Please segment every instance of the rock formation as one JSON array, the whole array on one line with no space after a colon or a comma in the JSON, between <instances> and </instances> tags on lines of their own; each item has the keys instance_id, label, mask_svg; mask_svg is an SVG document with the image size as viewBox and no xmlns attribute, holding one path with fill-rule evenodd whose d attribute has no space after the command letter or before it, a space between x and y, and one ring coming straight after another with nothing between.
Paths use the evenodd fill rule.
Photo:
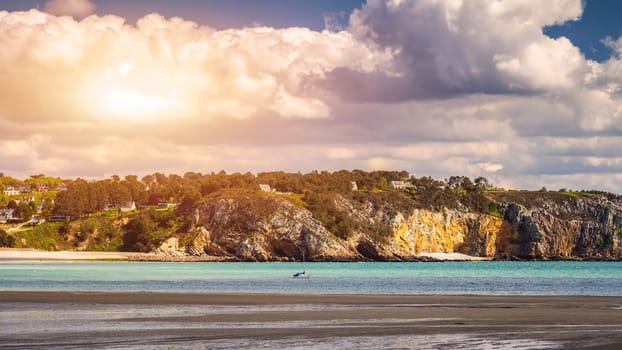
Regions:
<instances>
[{"instance_id":1,"label":"rock formation","mask_svg":"<svg viewBox=\"0 0 622 350\"><path fill-rule=\"evenodd\" d=\"M334 196L335 207L350 217L354 225L348 237L339 237L332 233L308 210L286 196L270 193L254 195L225 197L207 201L198 208L194 228L185 239L169 239L157 252L174 256L180 252L187 255L199 256L203 255L249 261L301 260L303 254L311 261L416 260L421 260L424 253L460 253L472 256L503 260L508 259L544 260L551 259L621 259L622 223L622 210L619 204L602 196L579 197L542 194L534 200L525 201L521 196L506 193L493 198L498 210L495 216L485 213L470 212L463 207L438 211L413 207L407 212L391 210L365 202L357 202L340 195ZM383 224L390 229L388 233L379 233L373 230Z\"/></svg>"}]
</instances>

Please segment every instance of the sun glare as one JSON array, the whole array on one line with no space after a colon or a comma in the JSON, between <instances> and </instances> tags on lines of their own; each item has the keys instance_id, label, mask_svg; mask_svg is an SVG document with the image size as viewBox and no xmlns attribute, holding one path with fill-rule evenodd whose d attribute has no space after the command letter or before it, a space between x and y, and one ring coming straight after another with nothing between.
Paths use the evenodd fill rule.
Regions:
<instances>
[{"instance_id":1,"label":"sun glare","mask_svg":"<svg viewBox=\"0 0 622 350\"><path fill-rule=\"evenodd\" d=\"M96 79L91 80L85 87L82 94L86 97L85 101L89 101L85 107L89 110L90 114L97 118L117 118L138 120L143 119L155 119L171 117L177 117L186 110L184 100L179 94L174 93L175 88L164 79L158 76L158 72L149 71L143 67L138 67L127 61L123 61L103 71L101 75L95 75Z\"/></svg>"},{"instance_id":2,"label":"sun glare","mask_svg":"<svg viewBox=\"0 0 622 350\"><path fill-rule=\"evenodd\" d=\"M121 63L120 63L117 68L118 71L121 76L126 76L132 71L133 67L134 66L130 63L126 61L125 61Z\"/></svg>"},{"instance_id":3,"label":"sun glare","mask_svg":"<svg viewBox=\"0 0 622 350\"><path fill-rule=\"evenodd\" d=\"M172 112L181 107L181 103L173 97L162 96L158 94L141 93L129 91L122 89L116 89L105 93L102 97L103 107L106 112L112 116L119 117L137 118L150 117L159 117L168 112Z\"/></svg>"}]
</instances>

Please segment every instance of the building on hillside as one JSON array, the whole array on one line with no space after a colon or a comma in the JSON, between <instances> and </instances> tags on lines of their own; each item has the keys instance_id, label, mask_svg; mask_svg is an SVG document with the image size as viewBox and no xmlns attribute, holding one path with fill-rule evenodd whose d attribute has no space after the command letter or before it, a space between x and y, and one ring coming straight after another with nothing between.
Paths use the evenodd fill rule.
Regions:
<instances>
[{"instance_id":1,"label":"building on hillside","mask_svg":"<svg viewBox=\"0 0 622 350\"><path fill-rule=\"evenodd\" d=\"M56 191L66 191L68 188L66 184L62 184L56 187Z\"/></svg>"},{"instance_id":2,"label":"building on hillside","mask_svg":"<svg viewBox=\"0 0 622 350\"><path fill-rule=\"evenodd\" d=\"M35 226L44 222L45 222L45 219L42 217L37 215L33 215L31 219L31 222L33 226Z\"/></svg>"},{"instance_id":3,"label":"building on hillside","mask_svg":"<svg viewBox=\"0 0 622 350\"><path fill-rule=\"evenodd\" d=\"M43 183L37 183L35 186L35 190L38 192L47 192L49 189L48 185Z\"/></svg>"},{"instance_id":4,"label":"building on hillside","mask_svg":"<svg viewBox=\"0 0 622 350\"><path fill-rule=\"evenodd\" d=\"M31 187L29 186L20 186L19 189L20 192L23 193L30 193L31 191Z\"/></svg>"},{"instance_id":5,"label":"building on hillside","mask_svg":"<svg viewBox=\"0 0 622 350\"><path fill-rule=\"evenodd\" d=\"M265 184L259 184L259 186L261 190L261 191L268 192L274 192L274 188L273 190L269 185Z\"/></svg>"},{"instance_id":6,"label":"building on hillside","mask_svg":"<svg viewBox=\"0 0 622 350\"><path fill-rule=\"evenodd\" d=\"M394 189L406 189L410 187L412 187L412 185L410 182L398 181L391 181L390 184Z\"/></svg>"},{"instance_id":7,"label":"building on hillside","mask_svg":"<svg viewBox=\"0 0 622 350\"><path fill-rule=\"evenodd\" d=\"M162 202L158 203L158 208L165 209L173 208L177 207L177 203L169 202Z\"/></svg>"},{"instance_id":8,"label":"building on hillside","mask_svg":"<svg viewBox=\"0 0 622 350\"><path fill-rule=\"evenodd\" d=\"M128 212L136 210L136 205L134 201L132 201L130 202L125 204L119 207L119 210L122 212Z\"/></svg>"},{"instance_id":9,"label":"building on hillside","mask_svg":"<svg viewBox=\"0 0 622 350\"><path fill-rule=\"evenodd\" d=\"M19 195L20 193L20 191L12 186L8 186L3 192L4 195L10 196Z\"/></svg>"},{"instance_id":10,"label":"building on hillside","mask_svg":"<svg viewBox=\"0 0 622 350\"><path fill-rule=\"evenodd\" d=\"M358 186L356 182L355 181L351 181L351 189L352 191L356 191L358 190Z\"/></svg>"},{"instance_id":11,"label":"building on hillside","mask_svg":"<svg viewBox=\"0 0 622 350\"><path fill-rule=\"evenodd\" d=\"M0 210L0 223L2 223L4 224L14 219L13 214L14 209L3 208L1 209Z\"/></svg>"},{"instance_id":12,"label":"building on hillside","mask_svg":"<svg viewBox=\"0 0 622 350\"><path fill-rule=\"evenodd\" d=\"M70 221L71 217L70 216L60 215L54 215L45 220L48 222L57 222Z\"/></svg>"}]
</instances>

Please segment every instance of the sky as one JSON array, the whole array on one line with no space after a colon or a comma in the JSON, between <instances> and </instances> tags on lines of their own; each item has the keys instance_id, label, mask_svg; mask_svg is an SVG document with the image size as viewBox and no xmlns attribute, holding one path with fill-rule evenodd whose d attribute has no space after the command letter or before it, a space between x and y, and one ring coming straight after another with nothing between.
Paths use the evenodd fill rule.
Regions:
<instances>
[{"instance_id":1,"label":"sky","mask_svg":"<svg viewBox=\"0 0 622 350\"><path fill-rule=\"evenodd\" d=\"M407 170L413 175L442 179L453 175L484 176L499 187L525 189L594 189L622 193L622 2L611 0L476 0L298 1L292 0L236 1L94 0L0 1L0 173L20 178L39 173L66 178L103 178L113 175L225 171L232 172L339 170Z\"/></svg>"}]
</instances>

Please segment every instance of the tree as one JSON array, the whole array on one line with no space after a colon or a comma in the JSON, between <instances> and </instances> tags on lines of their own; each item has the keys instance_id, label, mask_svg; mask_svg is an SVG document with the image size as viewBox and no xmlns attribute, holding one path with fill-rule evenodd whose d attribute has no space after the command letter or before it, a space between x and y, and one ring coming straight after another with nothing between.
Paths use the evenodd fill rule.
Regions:
<instances>
[{"instance_id":1,"label":"tree","mask_svg":"<svg viewBox=\"0 0 622 350\"><path fill-rule=\"evenodd\" d=\"M61 215L72 216L81 216L90 212L95 207L95 203L92 202L89 197L89 192L90 184L80 178L70 183L67 190L59 192L55 200L54 213Z\"/></svg>"},{"instance_id":2,"label":"tree","mask_svg":"<svg viewBox=\"0 0 622 350\"><path fill-rule=\"evenodd\" d=\"M130 194L131 200L138 201L142 197L141 195L145 189L145 185L138 181L137 175L127 175L122 183L126 187Z\"/></svg>"},{"instance_id":3,"label":"tree","mask_svg":"<svg viewBox=\"0 0 622 350\"><path fill-rule=\"evenodd\" d=\"M158 204L160 201L160 196L156 193L151 193L148 198L148 204L151 205L158 205Z\"/></svg>"},{"instance_id":4,"label":"tree","mask_svg":"<svg viewBox=\"0 0 622 350\"><path fill-rule=\"evenodd\" d=\"M125 205L130 202L132 198L130 190L120 182L114 182L110 184L109 190L109 194L110 204L114 207L120 207Z\"/></svg>"},{"instance_id":5,"label":"tree","mask_svg":"<svg viewBox=\"0 0 622 350\"><path fill-rule=\"evenodd\" d=\"M110 202L108 190L108 184L104 181L99 181L89 186L89 196L91 205L90 208L93 211L99 212L104 210L109 203Z\"/></svg>"},{"instance_id":6,"label":"tree","mask_svg":"<svg viewBox=\"0 0 622 350\"><path fill-rule=\"evenodd\" d=\"M125 226L125 230L126 232L123 238L124 244L124 249L129 250L136 250L146 252L150 251L159 246L164 240L168 238L168 232L163 228L161 228L156 220L156 211L152 209L148 211L140 213L131 218Z\"/></svg>"},{"instance_id":7,"label":"tree","mask_svg":"<svg viewBox=\"0 0 622 350\"><path fill-rule=\"evenodd\" d=\"M461 186L462 189L469 192L472 191L477 190L476 186L473 183L470 179L470 178L465 176L462 181Z\"/></svg>"},{"instance_id":8,"label":"tree","mask_svg":"<svg viewBox=\"0 0 622 350\"><path fill-rule=\"evenodd\" d=\"M461 187L464 177L462 176L450 176L448 180L446 180L447 183L450 188L455 189Z\"/></svg>"},{"instance_id":9,"label":"tree","mask_svg":"<svg viewBox=\"0 0 622 350\"><path fill-rule=\"evenodd\" d=\"M24 221L28 221L32 217L33 213L32 209L28 203L22 202L14 210L13 214L14 216L19 218Z\"/></svg>"},{"instance_id":10,"label":"tree","mask_svg":"<svg viewBox=\"0 0 622 350\"><path fill-rule=\"evenodd\" d=\"M15 245L15 237L9 234L5 231L1 229L0 230L0 247L14 247Z\"/></svg>"},{"instance_id":11,"label":"tree","mask_svg":"<svg viewBox=\"0 0 622 350\"><path fill-rule=\"evenodd\" d=\"M475 178L474 182L476 186L484 189L488 189L491 186L488 180L484 177L480 177L482 176Z\"/></svg>"},{"instance_id":12,"label":"tree","mask_svg":"<svg viewBox=\"0 0 622 350\"><path fill-rule=\"evenodd\" d=\"M184 215L188 216L193 214L196 205L202 197L199 192L195 190L191 190L184 194L181 201L177 207L177 214Z\"/></svg>"},{"instance_id":13,"label":"tree","mask_svg":"<svg viewBox=\"0 0 622 350\"><path fill-rule=\"evenodd\" d=\"M152 186L153 185L155 181L155 177L152 175L146 175L140 180L148 186Z\"/></svg>"}]
</instances>

